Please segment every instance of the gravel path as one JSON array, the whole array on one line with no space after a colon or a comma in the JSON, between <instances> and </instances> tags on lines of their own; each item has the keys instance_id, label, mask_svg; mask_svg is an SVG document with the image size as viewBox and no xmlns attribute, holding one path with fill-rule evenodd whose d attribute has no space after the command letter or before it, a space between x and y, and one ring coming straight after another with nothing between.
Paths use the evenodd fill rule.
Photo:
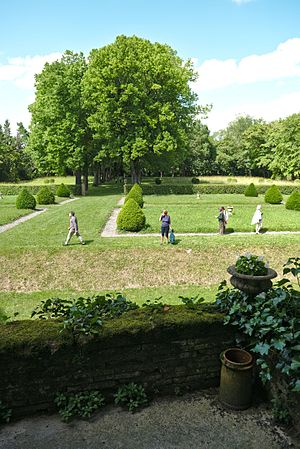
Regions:
<instances>
[{"instance_id":1,"label":"gravel path","mask_svg":"<svg viewBox=\"0 0 300 449\"><path fill-rule=\"evenodd\" d=\"M253 407L248 410L240 412L226 411L217 403L215 395L198 392L178 398L169 398L155 400L146 408L133 414L114 406L105 407L99 414L90 420L75 420L68 424L62 423L57 415L28 418L2 427L0 438L0 449L188 449L287 449L295 448L288 436L280 429L272 424L272 419L269 412L263 406Z\"/></svg>"},{"instance_id":2,"label":"gravel path","mask_svg":"<svg viewBox=\"0 0 300 449\"><path fill-rule=\"evenodd\" d=\"M159 237L161 233L133 233L135 232L118 233L116 221L121 208L114 208L101 234L102 237L116 237L120 238L125 237ZM300 236L300 231L268 231L260 235L274 235L295 234L299 234ZM216 232L217 233L176 233L176 236L215 236L220 234ZM234 236L239 235L254 235L256 232L234 232L226 235ZM124 197L118 201L118 205L124 204Z\"/></svg>"},{"instance_id":3,"label":"gravel path","mask_svg":"<svg viewBox=\"0 0 300 449\"><path fill-rule=\"evenodd\" d=\"M39 209L34 212L19 218L10 223L0 226L0 233L2 233L8 230L13 228L18 225L31 219L47 211L49 209L45 208L42 208L44 209ZM80 198L73 198L64 201L57 205L57 206L61 206L65 204L76 200Z\"/></svg>"}]
</instances>

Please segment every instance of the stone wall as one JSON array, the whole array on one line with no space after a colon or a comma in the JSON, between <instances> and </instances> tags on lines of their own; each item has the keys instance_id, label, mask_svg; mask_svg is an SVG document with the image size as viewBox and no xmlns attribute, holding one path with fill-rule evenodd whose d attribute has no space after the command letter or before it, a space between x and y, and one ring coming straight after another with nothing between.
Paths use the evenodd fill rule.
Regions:
<instances>
[{"instance_id":1,"label":"stone wall","mask_svg":"<svg viewBox=\"0 0 300 449\"><path fill-rule=\"evenodd\" d=\"M205 314L202 319L201 315L191 323L189 320L178 323L174 322L168 316L168 321L150 325L136 331L133 326L129 329L122 327L116 332L109 332L95 339L86 339L75 344L68 340L58 342L55 338L49 339L41 345L29 338L22 343L0 348L0 364L1 370L0 399L13 409L14 415L26 415L35 411L50 410L54 409L53 400L57 392L65 392L96 389L100 390L109 400L120 385L133 381L142 384L149 393L158 394L175 393L217 386L219 382L220 364L219 353L233 344L233 335L231 330L222 324L222 316L215 314ZM33 322L37 326L42 327L43 323ZM39 334L44 336L45 331L40 330Z\"/></svg>"}]
</instances>

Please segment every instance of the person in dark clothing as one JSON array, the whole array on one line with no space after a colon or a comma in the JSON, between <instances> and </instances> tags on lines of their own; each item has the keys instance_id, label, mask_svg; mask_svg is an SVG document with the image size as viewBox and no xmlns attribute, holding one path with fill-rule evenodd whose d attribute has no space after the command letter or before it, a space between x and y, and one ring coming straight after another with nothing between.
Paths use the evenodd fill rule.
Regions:
<instances>
[{"instance_id":1,"label":"person in dark clothing","mask_svg":"<svg viewBox=\"0 0 300 449\"><path fill-rule=\"evenodd\" d=\"M219 234L224 235L225 233L225 228L227 223L226 219L225 208L223 207L222 206L219 210L219 215L217 217L219 224Z\"/></svg>"},{"instance_id":2,"label":"person in dark clothing","mask_svg":"<svg viewBox=\"0 0 300 449\"><path fill-rule=\"evenodd\" d=\"M169 231L171 224L171 220L167 210L164 210L161 215L159 219L159 220L161 223L161 243L162 245L164 241L164 237L166 237L167 243L169 243Z\"/></svg>"}]
</instances>

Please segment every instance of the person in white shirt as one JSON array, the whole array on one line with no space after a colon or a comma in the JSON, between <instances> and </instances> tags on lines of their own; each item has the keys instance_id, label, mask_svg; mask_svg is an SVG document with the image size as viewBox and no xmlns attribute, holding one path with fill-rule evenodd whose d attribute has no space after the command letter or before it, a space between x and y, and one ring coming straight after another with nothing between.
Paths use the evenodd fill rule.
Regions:
<instances>
[{"instance_id":1,"label":"person in white shirt","mask_svg":"<svg viewBox=\"0 0 300 449\"><path fill-rule=\"evenodd\" d=\"M256 227L256 234L260 234L259 233L262 227L262 216L263 214L261 210L261 205L258 205L254 214L252 218L251 225L255 225Z\"/></svg>"}]
</instances>

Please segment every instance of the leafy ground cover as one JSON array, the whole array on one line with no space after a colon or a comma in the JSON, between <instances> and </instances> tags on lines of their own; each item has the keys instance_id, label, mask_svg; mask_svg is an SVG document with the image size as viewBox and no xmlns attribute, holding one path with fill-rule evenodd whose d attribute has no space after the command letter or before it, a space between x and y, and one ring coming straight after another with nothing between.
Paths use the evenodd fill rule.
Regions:
<instances>
[{"instance_id":1,"label":"leafy ground cover","mask_svg":"<svg viewBox=\"0 0 300 449\"><path fill-rule=\"evenodd\" d=\"M300 215L298 211L294 211L286 210L284 204L274 205L264 203L264 196L260 195L257 197L247 197L243 195L233 194L214 194L214 195L202 194L198 199L196 195L178 195L158 196L154 195L144 196L145 203L144 208L147 226L144 232L159 232L160 227L158 219L163 208L168 210L172 220L172 225L176 232L184 233L189 232L216 232L218 228L218 222L216 218L218 214L218 210L220 206L234 206L233 214L230 218L227 227L228 231L245 232L250 232L254 230L254 226L251 225L251 220L257 205L262 203L263 217L263 229L270 231L296 231L300 230ZM286 201L287 197L283 199Z\"/></svg>"},{"instance_id":2,"label":"leafy ground cover","mask_svg":"<svg viewBox=\"0 0 300 449\"><path fill-rule=\"evenodd\" d=\"M272 267L280 272L282 265L287 259L300 253L300 235L239 235L191 237L178 237L176 245L159 246L159 237L143 237L101 238L100 232L121 196L121 189L113 186L105 186L90 191L90 195L59 207L51 206L47 212L0 235L0 308L10 315L19 310L22 318L28 317L33 309L41 300L56 296L64 298L83 296L110 291L121 291L130 300L142 304L148 299L153 300L161 295L165 303L179 303L178 296L204 296L207 301L213 301L218 283L228 276L225 269L235 261L238 256L248 251L265 257ZM184 200L195 201L195 211L199 200L193 197L180 196L176 197L165 197L166 204L161 204L162 197L146 197L145 214L152 210L156 225L159 229L158 214L163 207L169 207L172 216L172 206L184 207ZM68 212L74 208L79 221L79 228L87 244L82 247L74 236L67 248L63 246L68 226ZM215 209L220 201L215 194L210 201L214 224ZM255 204L250 203L252 213ZM235 201L236 211L240 205Z\"/></svg>"}]
</instances>

